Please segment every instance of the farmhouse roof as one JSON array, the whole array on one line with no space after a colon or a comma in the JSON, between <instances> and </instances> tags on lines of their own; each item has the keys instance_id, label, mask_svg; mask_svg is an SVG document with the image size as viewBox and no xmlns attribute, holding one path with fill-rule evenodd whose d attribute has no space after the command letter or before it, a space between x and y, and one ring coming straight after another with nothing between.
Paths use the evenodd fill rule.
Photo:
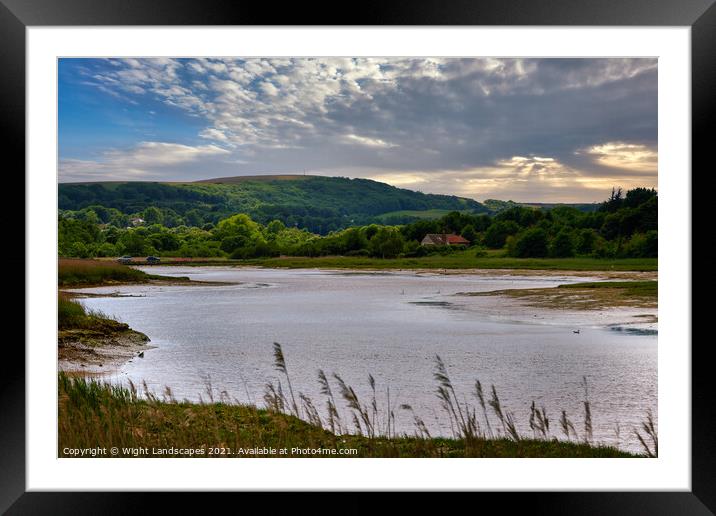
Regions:
<instances>
[{"instance_id":1,"label":"farmhouse roof","mask_svg":"<svg viewBox=\"0 0 716 516\"><path fill-rule=\"evenodd\" d=\"M469 241L462 237L458 235L452 234L427 234L422 241L423 244L442 245L450 245L454 244L461 245L469 244Z\"/></svg>"}]
</instances>

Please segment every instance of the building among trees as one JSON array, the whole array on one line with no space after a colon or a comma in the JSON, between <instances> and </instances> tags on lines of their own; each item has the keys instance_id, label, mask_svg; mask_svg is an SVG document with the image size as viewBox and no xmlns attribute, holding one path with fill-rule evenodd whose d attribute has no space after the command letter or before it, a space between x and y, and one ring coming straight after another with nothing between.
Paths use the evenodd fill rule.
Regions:
<instances>
[{"instance_id":1,"label":"building among trees","mask_svg":"<svg viewBox=\"0 0 716 516\"><path fill-rule=\"evenodd\" d=\"M437 246L454 245L466 246L470 244L470 241L458 235L452 234L427 234L421 241L421 246L428 246L435 245Z\"/></svg>"}]
</instances>

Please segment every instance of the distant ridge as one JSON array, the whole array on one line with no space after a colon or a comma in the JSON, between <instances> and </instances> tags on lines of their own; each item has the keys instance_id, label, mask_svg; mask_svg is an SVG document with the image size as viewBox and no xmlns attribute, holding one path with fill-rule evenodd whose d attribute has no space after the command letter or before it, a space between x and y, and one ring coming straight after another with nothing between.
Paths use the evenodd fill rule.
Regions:
<instances>
[{"instance_id":1,"label":"distant ridge","mask_svg":"<svg viewBox=\"0 0 716 516\"><path fill-rule=\"evenodd\" d=\"M294 180L298 180L316 177L326 177L324 176L297 174L280 174L276 175L258 175L236 176L205 179L193 181L193 183L231 184L239 183L247 181L271 181Z\"/></svg>"},{"instance_id":2,"label":"distant ridge","mask_svg":"<svg viewBox=\"0 0 716 516\"><path fill-rule=\"evenodd\" d=\"M59 183L58 209L75 211L91 207L114 209L126 215L138 216L151 207L159 209L164 223L169 227L184 225L200 227L239 213L247 214L262 224L278 220L286 225L307 229L312 232L322 234L352 226L376 223L400 224L423 218L437 218L452 211L471 213L489 213L489 209L473 199L449 195L429 194L396 187L370 179L293 174L224 177L184 182L129 181L125 182Z\"/></svg>"}]
</instances>

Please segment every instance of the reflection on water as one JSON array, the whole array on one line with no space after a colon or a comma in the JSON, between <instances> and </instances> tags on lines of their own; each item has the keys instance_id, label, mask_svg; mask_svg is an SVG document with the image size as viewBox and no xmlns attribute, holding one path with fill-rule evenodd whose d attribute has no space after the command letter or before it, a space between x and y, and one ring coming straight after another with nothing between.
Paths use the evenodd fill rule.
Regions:
<instances>
[{"instance_id":1,"label":"reflection on water","mask_svg":"<svg viewBox=\"0 0 716 516\"><path fill-rule=\"evenodd\" d=\"M508 299L490 296L454 296L459 292L488 291L509 288L537 288L597 278L490 275L391 273L343 273L300 270L153 267L152 272L208 281L230 281L238 284L222 286L138 286L91 289L93 293L119 293L129 297L94 297L81 300L85 305L112 314L150 336L155 347L123 367L113 378L123 381L145 382L158 393L169 385L178 399L198 400L209 377L213 386L244 402L262 404L265 382L279 378L273 366L272 342L282 343L294 390L310 396L316 406L325 406L317 379L317 369L339 373L367 404L371 394L367 374L374 375L380 403L385 407L388 387L398 430L414 433L413 416L398 407L409 403L434 435L452 435L435 392L433 377L435 354L444 359L460 399L477 405L473 387L478 378L486 388L494 383L504 408L514 413L520 430L527 436L530 402L546 407L554 435L559 435L559 416L564 408L579 431L583 415L582 376L588 380L595 439L639 451L631 429L639 425L648 409L657 410L657 338L654 330L639 330L629 323L646 310L582 311L567 312L518 306Z\"/></svg>"},{"instance_id":2,"label":"reflection on water","mask_svg":"<svg viewBox=\"0 0 716 516\"><path fill-rule=\"evenodd\" d=\"M443 301L411 301L409 302L410 304L430 306L443 307L450 307L454 306L454 304L449 302Z\"/></svg>"}]
</instances>

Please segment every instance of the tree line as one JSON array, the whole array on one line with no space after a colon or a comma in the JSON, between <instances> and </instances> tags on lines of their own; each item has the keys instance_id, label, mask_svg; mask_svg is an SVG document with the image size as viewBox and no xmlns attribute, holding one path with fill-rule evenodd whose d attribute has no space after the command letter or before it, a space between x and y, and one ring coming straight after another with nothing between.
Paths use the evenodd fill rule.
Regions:
<instances>
[{"instance_id":1,"label":"tree line","mask_svg":"<svg viewBox=\"0 0 716 516\"><path fill-rule=\"evenodd\" d=\"M634 257L657 257L658 201L655 189L637 188L624 193L618 188L595 211L587 212L565 206L542 209L514 205L494 215L467 213L455 211L435 220L420 220L401 225L368 224L355 226L321 235L275 219L263 225L244 213L231 215L216 222L193 221L185 212L183 223L172 227L167 226L161 210L153 205L140 212L144 222L136 228L118 209L94 206L75 211L61 211L59 219L59 255L68 257L137 256L226 257L237 259L277 256L313 256L336 255L388 258L455 252L455 247L421 246L420 242L428 233L455 233L467 239L476 256L484 255L487 249L503 249L509 257L562 257L585 256L604 258Z\"/></svg>"},{"instance_id":2,"label":"tree line","mask_svg":"<svg viewBox=\"0 0 716 516\"><path fill-rule=\"evenodd\" d=\"M59 208L69 216L121 227L128 226L132 218L142 217L150 224L159 224L173 229L181 226L200 227L208 223L216 225L222 220L238 213L248 214L252 219L265 225L277 219L287 226L304 228L311 232L323 235L349 227L381 222L378 217L384 214L406 210L429 210L433 209L484 212L490 211L475 200L445 195L427 194L398 188L372 180L334 177L298 176L288 179L267 178L221 183L209 183L205 182L178 184L140 182L114 183L60 184L58 196ZM399 223L407 222L404 217Z\"/></svg>"}]
</instances>

